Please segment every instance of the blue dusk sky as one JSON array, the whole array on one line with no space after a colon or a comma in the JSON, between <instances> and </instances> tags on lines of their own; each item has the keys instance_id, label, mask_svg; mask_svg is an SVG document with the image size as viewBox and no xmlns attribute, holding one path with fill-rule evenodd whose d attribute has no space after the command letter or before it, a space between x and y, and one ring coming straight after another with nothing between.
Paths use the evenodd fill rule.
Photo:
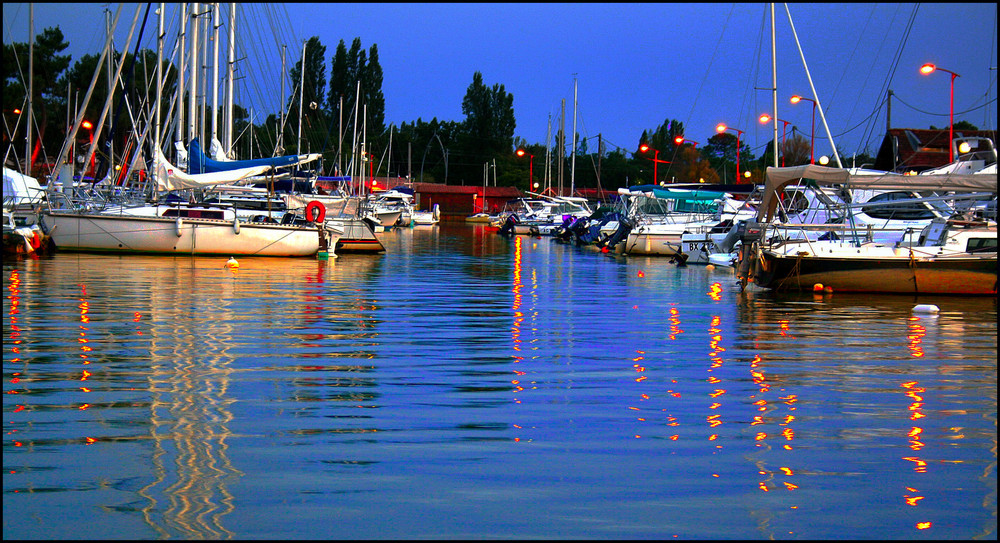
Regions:
<instances>
[{"instance_id":1,"label":"blue dusk sky","mask_svg":"<svg viewBox=\"0 0 1000 543\"><path fill-rule=\"evenodd\" d=\"M609 149L636 150L643 130L653 130L669 118L683 122L688 140L705 143L720 122L745 131L742 137L758 157L772 136L772 128L758 122L759 114L773 111L770 8L766 3L706 4L702 3L472 4L359 4L237 4L237 45L242 73L236 100L263 116L281 110L281 46L290 65L299 59L304 41L316 35L326 48L328 63L341 39L349 46L356 36L365 50L376 44L383 73L387 123L464 120L461 103L475 71L482 72L485 85L500 84L513 95L517 137L542 145L558 129L565 99L565 131L572 132L574 123L574 81L576 85L575 129L594 151L599 134ZM826 125L846 164L855 152L875 153L886 131L886 90L892 90L891 125L897 128L947 127L951 77L946 71L921 76L918 68L928 61L959 75L954 84L955 121L965 120L984 130L996 130L997 6L991 3L918 4L796 3L775 4L777 115L808 138L812 129L812 103L789 104L793 93L817 99L825 115L815 114L816 153L832 155ZM98 54L104 43L106 9L113 13L120 4L82 3L37 3L34 9L34 33L57 25L64 34L74 60L85 54ZM29 3L4 3L3 43L28 41ZM124 43L138 4L122 4L121 20L116 31L116 43ZM155 18L152 14L141 46L155 50ZM168 31L176 33L178 4L167 4ZM220 10L226 23L229 3ZM285 79L286 95L294 83Z\"/></svg>"}]
</instances>

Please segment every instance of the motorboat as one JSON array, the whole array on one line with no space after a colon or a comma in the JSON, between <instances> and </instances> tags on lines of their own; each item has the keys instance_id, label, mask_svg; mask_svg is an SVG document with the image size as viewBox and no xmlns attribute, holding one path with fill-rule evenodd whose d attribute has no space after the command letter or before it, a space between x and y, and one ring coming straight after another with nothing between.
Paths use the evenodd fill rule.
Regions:
<instances>
[{"instance_id":1,"label":"motorboat","mask_svg":"<svg viewBox=\"0 0 1000 543\"><path fill-rule=\"evenodd\" d=\"M966 212L933 219L916 233L891 242L874 239L856 225L814 224L814 231L839 232L839 236L822 239L807 236L787 237L788 224L774 220L779 201L777 196L787 185L807 180L820 186L839 186L843 188L934 193L939 198L982 198L997 192L996 174L943 174L920 176L880 175L855 175L845 169L807 165L788 168L768 168L762 199L755 220L740 223L738 235L740 245L735 274L743 287L751 282L759 287L777 290L806 290L820 288L846 292L976 295L997 295L997 233L995 220ZM795 225L804 230L809 225Z\"/></svg>"},{"instance_id":2,"label":"motorboat","mask_svg":"<svg viewBox=\"0 0 1000 543\"><path fill-rule=\"evenodd\" d=\"M496 217L501 218L500 224L490 223L500 228L499 234L508 236L515 235L548 236L553 235L565 222L569 217L584 218L591 216L593 212L586 198L561 196L552 196L528 192L529 197L515 199L508 202L505 211Z\"/></svg>"},{"instance_id":3,"label":"motorboat","mask_svg":"<svg viewBox=\"0 0 1000 543\"><path fill-rule=\"evenodd\" d=\"M412 226L430 225L436 225L440 220L440 205L436 203L432 205L430 210L413 211L411 214Z\"/></svg>"}]
</instances>

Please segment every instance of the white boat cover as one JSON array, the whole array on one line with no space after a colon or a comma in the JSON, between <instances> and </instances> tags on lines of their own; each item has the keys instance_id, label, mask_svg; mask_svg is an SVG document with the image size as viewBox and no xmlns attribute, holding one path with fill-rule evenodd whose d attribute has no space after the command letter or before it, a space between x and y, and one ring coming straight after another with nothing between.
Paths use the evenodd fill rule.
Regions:
<instances>
[{"instance_id":1,"label":"white boat cover","mask_svg":"<svg viewBox=\"0 0 1000 543\"><path fill-rule=\"evenodd\" d=\"M15 205L32 204L39 202L44 195L44 190L35 178L27 176L6 167L3 167L3 197L5 206L11 203Z\"/></svg>"},{"instance_id":2,"label":"white boat cover","mask_svg":"<svg viewBox=\"0 0 1000 543\"><path fill-rule=\"evenodd\" d=\"M997 173L986 174L903 175L889 172L879 175L868 172L861 175L853 174L847 169L837 168L810 164L791 167L768 167L766 171L766 179L757 217L758 222L767 222L773 217L777 202L777 195L788 185L803 180L812 181L821 186L840 185L850 189L896 190L958 192L997 192Z\"/></svg>"},{"instance_id":3,"label":"white boat cover","mask_svg":"<svg viewBox=\"0 0 1000 543\"><path fill-rule=\"evenodd\" d=\"M231 183L250 177L262 175L272 168L266 165L219 172L198 174L188 174L170 163L158 148L155 151L153 175L155 176L158 191L165 191L206 188Z\"/></svg>"}]
</instances>

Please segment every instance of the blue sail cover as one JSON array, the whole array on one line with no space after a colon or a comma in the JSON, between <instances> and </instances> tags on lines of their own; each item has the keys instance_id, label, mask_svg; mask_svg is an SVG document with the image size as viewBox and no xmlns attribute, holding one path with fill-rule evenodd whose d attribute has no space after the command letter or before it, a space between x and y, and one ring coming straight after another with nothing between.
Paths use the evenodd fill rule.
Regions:
<instances>
[{"instance_id":1,"label":"blue sail cover","mask_svg":"<svg viewBox=\"0 0 1000 543\"><path fill-rule=\"evenodd\" d=\"M289 155L276 157L227 161L220 161L209 158L203 151L197 138L195 138L190 142L188 157L188 169L190 174L213 173L260 166L270 166L275 168L294 165L298 163L300 159L299 155Z\"/></svg>"}]
</instances>

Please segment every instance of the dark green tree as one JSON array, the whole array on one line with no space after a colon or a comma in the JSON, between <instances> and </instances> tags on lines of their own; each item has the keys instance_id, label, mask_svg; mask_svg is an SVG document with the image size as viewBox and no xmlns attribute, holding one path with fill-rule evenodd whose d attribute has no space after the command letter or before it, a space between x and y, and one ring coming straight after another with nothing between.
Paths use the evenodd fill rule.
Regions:
<instances>
[{"instance_id":1,"label":"dark green tree","mask_svg":"<svg viewBox=\"0 0 1000 543\"><path fill-rule=\"evenodd\" d=\"M495 158L508 157L513 153L514 132L516 123L513 107L513 95L506 92L505 87L498 83L490 87L484 85L482 73L477 71L473 75L473 79L462 101L462 112L466 115L461 136L457 142L457 149L461 158L454 178L476 182L481 176L480 170L484 163Z\"/></svg>"},{"instance_id":2,"label":"dark green tree","mask_svg":"<svg viewBox=\"0 0 1000 543\"><path fill-rule=\"evenodd\" d=\"M305 43L305 70L303 75L301 58L289 69L289 76L293 84L293 91L288 98L288 116L284 129L284 148L276 151L280 155L295 153L299 150L303 152L320 152L328 141L327 128L330 108L324 102L325 90L327 86L325 61L326 49L317 36L313 36ZM298 136L299 102L300 94L298 90L302 83L302 102L305 106L302 117L302 142L295 142Z\"/></svg>"},{"instance_id":3,"label":"dark green tree","mask_svg":"<svg viewBox=\"0 0 1000 543\"><path fill-rule=\"evenodd\" d=\"M369 149L387 148L389 134L385 126L385 98L382 90L383 72L379 62L377 45L373 44L366 53L362 48L360 38L355 38L349 50L342 39L338 45L332 60L328 99L330 118L329 132L331 139L330 146L341 149L338 164L346 164L351 155L351 137L355 132L355 107L359 108L357 112L358 124L357 131L366 126L369 142ZM356 104L360 93L360 107ZM361 119L366 112L367 119Z\"/></svg>"},{"instance_id":4,"label":"dark green tree","mask_svg":"<svg viewBox=\"0 0 1000 543\"><path fill-rule=\"evenodd\" d=\"M57 153L64 134L65 117L59 113L66 111L65 86L59 85L59 78L70 65L71 56L61 54L69 45L58 27L49 27L35 37L32 84L34 96L32 102L35 121L32 131L33 137L33 156L28 158L33 166L45 149L54 149L48 153ZM27 104L27 79L29 47L27 43L12 43L4 45L3 72L3 92L5 116L15 108L24 108ZM21 121L19 131L22 135L20 148L16 148L13 156L22 156L26 121ZM16 143L9 140L5 131L5 146ZM34 176L39 176L30 165L27 169Z\"/></svg>"}]
</instances>

